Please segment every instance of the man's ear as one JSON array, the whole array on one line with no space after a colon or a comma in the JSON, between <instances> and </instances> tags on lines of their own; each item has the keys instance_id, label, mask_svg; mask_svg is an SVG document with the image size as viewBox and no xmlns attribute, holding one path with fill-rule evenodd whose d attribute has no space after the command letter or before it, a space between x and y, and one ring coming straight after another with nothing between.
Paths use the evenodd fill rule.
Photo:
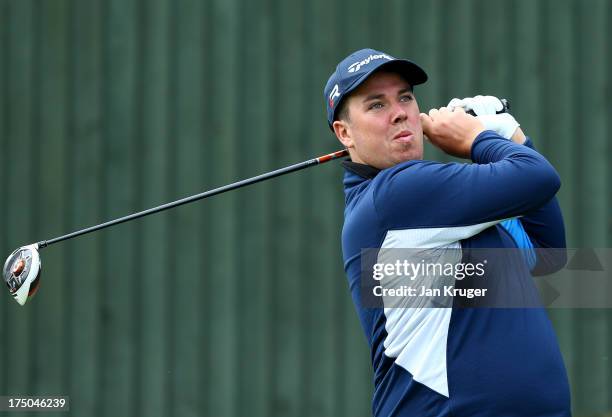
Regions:
<instances>
[{"instance_id":1,"label":"man's ear","mask_svg":"<svg viewBox=\"0 0 612 417\"><path fill-rule=\"evenodd\" d=\"M354 147L353 138L352 140L351 134L350 127L346 121L342 120L335 120L332 125L334 131L338 139L344 146L344 147L348 149Z\"/></svg>"}]
</instances>

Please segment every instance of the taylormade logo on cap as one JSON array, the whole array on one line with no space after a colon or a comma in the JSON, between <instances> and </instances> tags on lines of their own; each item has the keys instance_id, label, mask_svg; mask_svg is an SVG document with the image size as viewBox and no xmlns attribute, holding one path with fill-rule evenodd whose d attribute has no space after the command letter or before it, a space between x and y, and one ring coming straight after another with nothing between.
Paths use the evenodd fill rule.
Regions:
<instances>
[{"instance_id":1,"label":"taylormade logo on cap","mask_svg":"<svg viewBox=\"0 0 612 417\"><path fill-rule=\"evenodd\" d=\"M335 98L340 97L339 87L338 84L335 84L329 96L329 106L332 107L334 106L334 102Z\"/></svg>"},{"instance_id":2,"label":"taylormade logo on cap","mask_svg":"<svg viewBox=\"0 0 612 417\"><path fill-rule=\"evenodd\" d=\"M361 61L356 62L352 64L348 67L348 72L351 73L358 71L363 66L368 64L373 60L384 59L389 60L393 60L394 58L388 55L384 54L379 54L377 55L370 55L365 59Z\"/></svg>"}]
</instances>

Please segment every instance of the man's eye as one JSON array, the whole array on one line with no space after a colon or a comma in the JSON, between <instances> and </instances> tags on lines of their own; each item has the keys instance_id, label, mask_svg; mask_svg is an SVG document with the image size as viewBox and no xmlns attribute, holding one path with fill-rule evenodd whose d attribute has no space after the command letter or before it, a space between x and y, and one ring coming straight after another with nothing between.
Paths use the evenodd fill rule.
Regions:
<instances>
[{"instance_id":1,"label":"man's eye","mask_svg":"<svg viewBox=\"0 0 612 417\"><path fill-rule=\"evenodd\" d=\"M375 102L371 104L370 103L369 109L379 109L383 107L383 104L380 102Z\"/></svg>"},{"instance_id":2,"label":"man's eye","mask_svg":"<svg viewBox=\"0 0 612 417\"><path fill-rule=\"evenodd\" d=\"M405 95L400 97L400 101L404 102L408 102L413 100L413 96L411 95Z\"/></svg>"}]
</instances>

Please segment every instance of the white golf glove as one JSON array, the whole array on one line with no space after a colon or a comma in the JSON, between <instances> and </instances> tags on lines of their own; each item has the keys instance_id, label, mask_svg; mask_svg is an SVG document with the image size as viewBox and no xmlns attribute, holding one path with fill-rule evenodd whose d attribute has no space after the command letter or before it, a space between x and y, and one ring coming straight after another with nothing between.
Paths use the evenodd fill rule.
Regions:
<instances>
[{"instance_id":1,"label":"white golf glove","mask_svg":"<svg viewBox=\"0 0 612 417\"><path fill-rule=\"evenodd\" d=\"M503 113L497 114L498 111L502 111L504 107L503 103L495 96L484 96L479 95L462 99L454 98L448 103L447 107L452 108L461 107L467 112L471 110L475 113L477 117L483 124L485 129L494 131L506 139L510 139L516 130L520 125L510 113Z\"/></svg>"},{"instance_id":2,"label":"white golf glove","mask_svg":"<svg viewBox=\"0 0 612 417\"><path fill-rule=\"evenodd\" d=\"M504 106L500 99L494 96L488 96L476 95L478 96L463 98L464 99L453 98L449 103L447 107L462 107L467 112L471 110L478 116L487 115L493 115L503 110Z\"/></svg>"}]
</instances>

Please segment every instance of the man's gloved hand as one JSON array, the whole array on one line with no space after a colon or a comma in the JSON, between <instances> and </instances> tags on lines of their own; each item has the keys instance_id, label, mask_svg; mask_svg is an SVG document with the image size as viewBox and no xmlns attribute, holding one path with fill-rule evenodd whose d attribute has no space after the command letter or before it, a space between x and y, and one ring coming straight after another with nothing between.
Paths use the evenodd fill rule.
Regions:
<instances>
[{"instance_id":1,"label":"man's gloved hand","mask_svg":"<svg viewBox=\"0 0 612 417\"><path fill-rule=\"evenodd\" d=\"M494 96L488 96L476 95L478 96L463 98L464 99L453 98L446 107L450 108L455 107L463 107L466 112L473 111L476 116L489 115L493 115L504 110L504 106L500 99Z\"/></svg>"},{"instance_id":2,"label":"man's gloved hand","mask_svg":"<svg viewBox=\"0 0 612 417\"><path fill-rule=\"evenodd\" d=\"M516 130L521 125L508 113L503 113L497 114L498 111L502 111L504 107L503 103L496 96L484 96L479 95L462 99L454 98L450 101L447 107L452 108L461 107L467 112L471 110L475 113L477 117L483 124L487 130L493 130L501 136L507 139L511 139Z\"/></svg>"}]
</instances>

